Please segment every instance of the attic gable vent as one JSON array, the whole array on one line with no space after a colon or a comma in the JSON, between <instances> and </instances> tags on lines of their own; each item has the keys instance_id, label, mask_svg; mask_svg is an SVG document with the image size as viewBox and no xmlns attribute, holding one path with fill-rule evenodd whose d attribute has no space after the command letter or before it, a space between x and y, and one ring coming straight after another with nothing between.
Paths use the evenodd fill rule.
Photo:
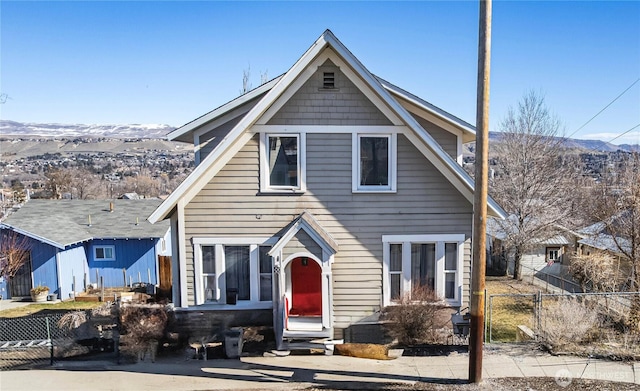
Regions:
<instances>
[{"instance_id":1,"label":"attic gable vent","mask_svg":"<svg viewBox=\"0 0 640 391\"><path fill-rule=\"evenodd\" d=\"M334 72L324 72L323 75L323 88L326 89L335 89L335 77Z\"/></svg>"}]
</instances>

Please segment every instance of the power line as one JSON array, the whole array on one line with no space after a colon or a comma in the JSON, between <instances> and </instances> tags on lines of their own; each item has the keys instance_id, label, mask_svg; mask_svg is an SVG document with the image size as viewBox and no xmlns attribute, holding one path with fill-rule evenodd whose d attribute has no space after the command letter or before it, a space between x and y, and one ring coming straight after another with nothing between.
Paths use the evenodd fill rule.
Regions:
<instances>
[{"instance_id":1,"label":"power line","mask_svg":"<svg viewBox=\"0 0 640 391\"><path fill-rule=\"evenodd\" d=\"M624 132L619 135L608 141L608 143L610 143L618 138L619 138L624 135L639 127L640 127L640 123L630 129Z\"/></svg>"},{"instance_id":2,"label":"power line","mask_svg":"<svg viewBox=\"0 0 640 391\"><path fill-rule=\"evenodd\" d=\"M619 138L639 127L640 127L640 123L639 123L626 131L605 142L606 141L600 141L601 143L600 145L604 146L606 144L610 143ZM596 148L598 147L591 147L593 148L589 148L588 152L593 152L597 153L602 152Z\"/></svg>"},{"instance_id":3,"label":"power line","mask_svg":"<svg viewBox=\"0 0 640 391\"><path fill-rule=\"evenodd\" d=\"M582 129L594 119L610 106L622 96L637 83L640 81L640 78L638 78L621 93L614 99L602 109L576 130L567 137L565 138L570 138L576 133Z\"/></svg>"}]
</instances>

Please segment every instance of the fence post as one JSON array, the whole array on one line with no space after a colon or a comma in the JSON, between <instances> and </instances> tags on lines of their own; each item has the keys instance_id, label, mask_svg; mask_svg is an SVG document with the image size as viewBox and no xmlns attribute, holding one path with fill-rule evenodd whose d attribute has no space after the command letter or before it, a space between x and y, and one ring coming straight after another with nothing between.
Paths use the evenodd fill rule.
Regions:
<instances>
[{"instance_id":1,"label":"fence post","mask_svg":"<svg viewBox=\"0 0 640 391\"><path fill-rule=\"evenodd\" d=\"M49 316L45 318L46 324L47 334L47 338L49 342L50 346L50 365L52 366L54 363L54 351L53 342L51 336L49 320Z\"/></svg>"},{"instance_id":2,"label":"fence post","mask_svg":"<svg viewBox=\"0 0 640 391\"><path fill-rule=\"evenodd\" d=\"M537 330L536 333L539 333L541 329L541 322L542 302L542 294L540 290L536 293L537 298L536 299L537 303L535 307L535 315L534 313L536 325Z\"/></svg>"},{"instance_id":3,"label":"fence post","mask_svg":"<svg viewBox=\"0 0 640 391\"><path fill-rule=\"evenodd\" d=\"M545 276L546 284L545 290L548 294L549 290L549 274L545 273Z\"/></svg>"},{"instance_id":4,"label":"fence post","mask_svg":"<svg viewBox=\"0 0 640 391\"><path fill-rule=\"evenodd\" d=\"M490 296L489 299L489 343L492 343L492 306L493 296Z\"/></svg>"}]
</instances>

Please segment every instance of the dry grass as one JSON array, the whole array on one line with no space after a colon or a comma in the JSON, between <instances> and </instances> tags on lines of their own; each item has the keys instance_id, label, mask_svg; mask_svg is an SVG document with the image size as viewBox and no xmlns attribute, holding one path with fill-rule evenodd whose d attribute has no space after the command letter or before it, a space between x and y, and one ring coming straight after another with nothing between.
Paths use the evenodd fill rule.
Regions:
<instances>
[{"instance_id":1,"label":"dry grass","mask_svg":"<svg viewBox=\"0 0 640 391\"><path fill-rule=\"evenodd\" d=\"M493 342L512 342L516 341L516 330L519 325L524 325L533 329L533 324L534 316L533 307L534 303L533 296L523 297L494 297L492 301L492 307L490 312L489 307L489 296L497 294L533 294L538 292L539 288L523 282L515 280L510 277L487 277L486 281L487 297L487 312L485 315L488 321L491 314L491 338Z\"/></svg>"},{"instance_id":2,"label":"dry grass","mask_svg":"<svg viewBox=\"0 0 640 391\"><path fill-rule=\"evenodd\" d=\"M30 304L26 306L9 309L0 311L0 318L16 318L35 314L41 311L48 311L46 312L54 311L59 312L79 310L92 309L101 305L103 303L95 302L83 302L66 301L62 302L49 304Z\"/></svg>"}]
</instances>

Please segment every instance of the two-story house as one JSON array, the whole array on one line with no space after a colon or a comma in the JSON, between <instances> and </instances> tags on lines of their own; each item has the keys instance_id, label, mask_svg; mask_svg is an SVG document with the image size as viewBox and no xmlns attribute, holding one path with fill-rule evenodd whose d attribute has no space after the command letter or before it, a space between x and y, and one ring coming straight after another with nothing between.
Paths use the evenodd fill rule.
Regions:
<instances>
[{"instance_id":1,"label":"two-story house","mask_svg":"<svg viewBox=\"0 0 640 391\"><path fill-rule=\"evenodd\" d=\"M169 139L194 143L197 168L149 217L151 223L170 218L173 238L174 301L179 316L189 317L199 330L217 327L216 322L234 326L249 322L273 325L277 338L342 338L345 328L405 296L417 285L428 285L453 307L468 306L470 281L473 204L473 180L462 170L462 144L475 139L474 127L373 74L327 29L286 73L171 132ZM492 199L488 206L490 215L504 217L504 213Z\"/></svg>"}]
</instances>

